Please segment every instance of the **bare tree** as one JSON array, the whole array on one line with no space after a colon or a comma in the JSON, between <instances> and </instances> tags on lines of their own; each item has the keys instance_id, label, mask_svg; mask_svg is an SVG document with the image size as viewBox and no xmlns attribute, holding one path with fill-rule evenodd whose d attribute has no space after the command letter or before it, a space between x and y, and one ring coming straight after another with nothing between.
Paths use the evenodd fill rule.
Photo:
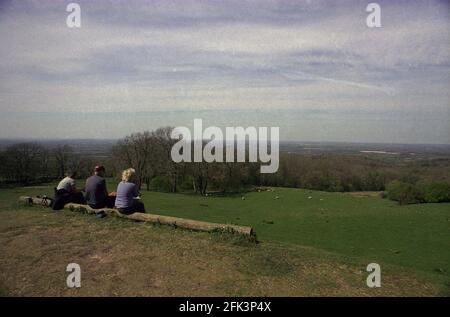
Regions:
<instances>
[{"instance_id":1,"label":"bare tree","mask_svg":"<svg viewBox=\"0 0 450 317\"><path fill-rule=\"evenodd\" d=\"M4 164L7 178L14 181L26 184L37 177L41 174L40 170L41 166L39 158L44 148L36 143L20 143L8 147L4 153L5 160Z\"/></svg>"},{"instance_id":2,"label":"bare tree","mask_svg":"<svg viewBox=\"0 0 450 317\"><path fill-rule=\"evenodd\" d=\"M153 166L152 153L156 145L156 141L153 135L148 131L145 132L132 134L119 141L113 148L112 152L114 157L118 163L118 167L121 169L132 167L136 169L139 185L143 184L145 181L148 185L154 172Z\"/></svg>"},{"instance_id":3,"label":"bare tree","mask_svg":"<svg viewBox=\"0 0 450 317\"><path fill-rule=\"evenodd\" d=\"M56 146L52 151L59 177L62 178L64 177L67 170L74 167L73 165L74 152L72 148L68 145L59 145L61 146Z\"/></svg>"},{"instance_id":4,"label":"bare tree","mask_svg":"<svg viewBox=\"0 0 450 317\"><path fill-rule=\"evenodd\" d=\"M201 195L205 195L207 190L210 174L209 163L203 162L193 162L195 163L190 163L191 171L193 179L193 184L194 190L196 193L200 193Z\"/></svg>"},{"instance_id":5,"label":"bare tree","mask_svg":"<svg viewBox=\"0 0 450 317\"><path fill-rule=\"evenodd\" d=\"M171 150L176 141L171 138L172 127L164 127L162 128L158 128L153 134L156 139L156 143L157 145L154 154L155 165L158 171L167 178L170 184L170 192L176 192L177 190L179 174L183 167L183 163L176 163L172 160L171 155Z\"/></svg>"}]
</instances>

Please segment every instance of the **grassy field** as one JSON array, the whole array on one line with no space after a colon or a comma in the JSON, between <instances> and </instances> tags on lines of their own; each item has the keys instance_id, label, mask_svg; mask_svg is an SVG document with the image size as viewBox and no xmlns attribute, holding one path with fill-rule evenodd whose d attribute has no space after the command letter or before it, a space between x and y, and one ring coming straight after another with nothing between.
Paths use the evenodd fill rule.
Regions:
<instances>
[{"instance_id":1,"label":"grassy field","mask_svg":"<svg viewBox=\"0 0 450 317\"><path fill-rule=\"evenodd\" d=\"M73 214L69 212L56 213L46 209L17 207L14 202L18 196L51 193L49 185L1 190L0 197L1 239L15 247L2 244L2 254L9 254L2 261L2 287L7 294L18 294L13 280L17 264L26 265L15 250L27 247L16 245L14 232L20 232L19 237L33 233L44 236L44 240L56 230L68 244L74 243L70 238L75 239L76 248L103 248L105 243L111 251L100 251L118 266L124 261L121 278L135 280L144 273L134 267L165 263L174 270L169 275L185 284L182 290L171 288L164 272L167 268L150 268L160 275L160 288L146 288L142 285L111 291L107 286L81 290L82 294L90 294L94 290L100 294L179 295L250 295L450 295L450 204L429 204L402 206L376 196L321 192L295 189L275 188L271 191L251 192L241 195L222 197L202 197L190 194L174 194L151 192L141 193L148 212L208 221L249 225L255 228L260 244L243 246L214 235L132 223L114 219L98 220L91 216ZM371 262L379 263L382 268L382 288L377 290L369 289L365 286L365 266ZM203 287L195 288L182 272L189 268L177 264L179 259L197 273L204 273L195 266L199 263L214 270L199 278ZM49 246L33 247L33 251L61 261L57 254L66 254L58 248L59 240L56 236ZM123 253L124 248L132 251L137 263L124 259L111 260ZM72 295L71 291L57 288L41 292L52 294ZM42 251L46 248L59 250L56 254ZM143 260L148 253L152 253L149 263ZM106 277L101 277L104 284L113 283ZM82 229L90 240L82 233L67 224ZM39 264L39 255L29 260ZM25 288L20 294L28 294L31 288ZM177 247L185 251L167 251ZM108 189L113 190L115 186L111 181ZM213 271L221 277L213 276Z\"/></svg>"}]
</instances>

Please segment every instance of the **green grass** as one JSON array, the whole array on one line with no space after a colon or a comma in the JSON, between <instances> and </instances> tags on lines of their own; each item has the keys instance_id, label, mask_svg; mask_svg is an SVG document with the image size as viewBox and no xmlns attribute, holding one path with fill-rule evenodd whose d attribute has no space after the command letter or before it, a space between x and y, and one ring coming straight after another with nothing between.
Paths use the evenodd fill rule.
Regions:
<instances>
[{"instance_id":1,"label":"green grass","mask_svg":"<svg viewBox=\"0 0 450 317\"><path fill-rule=\"evenodd\" d=\"M297 189L275 188L274 192L263 191L246 193L243 201L241 196L221 197L203 197L191 194L175 194L142 191L142 197L148 212L153 213L221 223L231 223L252 226L256 232L259 241L275 241L283 243L309 246L354 258L360 258L372 262L393 264L414 270L418 273L428 277L443 285L450 285L450 204L426 204L399 206L394 202L376 197L358 197L340 193L329 193ZM0 194L0 202L5 204L6 198L15 199L21 195L51 194L49 186L2 190ZM110 181L109 190L114 190L114 186Z\"/></svg>"},{"instance_id":2,"label":"green grass","mask_svg":"<svg viewBox=\"0 0 450 317\"><path fill-rule=\"evenodd\" d=\"M311 192L306 190L277 188L275 192L254 192L246 194L244 201L239 197L199 197L190 195L157 193L151 192L143 194L143 199L150 212L168 215L215 222L226 222L252 226L260 240L272 240L315 247L351 256L361 256L376 262L385 262L418 269L427 273L442 272L448 279L450 268L450 204L430 204L399 206L393 202L375 197L356 197L338 193Z\"/></svg>"}]
</instances>

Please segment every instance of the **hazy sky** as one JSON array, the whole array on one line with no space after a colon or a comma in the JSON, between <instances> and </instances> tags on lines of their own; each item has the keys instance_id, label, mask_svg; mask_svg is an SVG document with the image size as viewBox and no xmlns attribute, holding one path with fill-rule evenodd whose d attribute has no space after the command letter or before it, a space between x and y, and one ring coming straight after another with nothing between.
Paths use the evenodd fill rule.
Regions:
<instances>
[{"instance_id":1,"label":"hazy sky","mask_svg":"<svg viewBox=\"0 0 450 317\"><path fill-rule=\"evenodd\" d=\"M204 125L229 126L280 126L280 137L285 140L423 143L450 143L450 5L448 1L378 1L381 7L381 28L368 28L366 22L368 1L112 1L74 1L81 5L81 28L69 28L66 24L68 1L21 1L0 1L0 138L118 138L130 133L167 125L192 127L194 118L203 118Z\"/></svg>"}]
</instances>

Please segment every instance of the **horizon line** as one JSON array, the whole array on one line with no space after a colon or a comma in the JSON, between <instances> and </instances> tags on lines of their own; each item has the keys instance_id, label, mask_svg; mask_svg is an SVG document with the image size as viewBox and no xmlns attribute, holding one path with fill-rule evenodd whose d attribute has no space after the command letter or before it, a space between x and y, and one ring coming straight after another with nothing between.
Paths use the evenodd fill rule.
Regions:
<instances>
[{"instance_id":1,"label":"horizon line","mask_svg":"<svg viewBox=\"0 0 450 317\"><path fill-rule=\"evenodd\" d=\"M314 141L292 140L280 140L279 143L299 143L306 144L310 143L315 144L346 144L385 145L425 145L446 146L450 146L450 143L427 143L395 142L390 142L388 141L384 142L362 141ZM63 138L39 138L27 137L5 138L0 137L0 142L9 141L27 141L31 142L48 141L90 141L120 141L126 137L114 138L89 138L85 137Z\"/></svg>"}]
</instances>

